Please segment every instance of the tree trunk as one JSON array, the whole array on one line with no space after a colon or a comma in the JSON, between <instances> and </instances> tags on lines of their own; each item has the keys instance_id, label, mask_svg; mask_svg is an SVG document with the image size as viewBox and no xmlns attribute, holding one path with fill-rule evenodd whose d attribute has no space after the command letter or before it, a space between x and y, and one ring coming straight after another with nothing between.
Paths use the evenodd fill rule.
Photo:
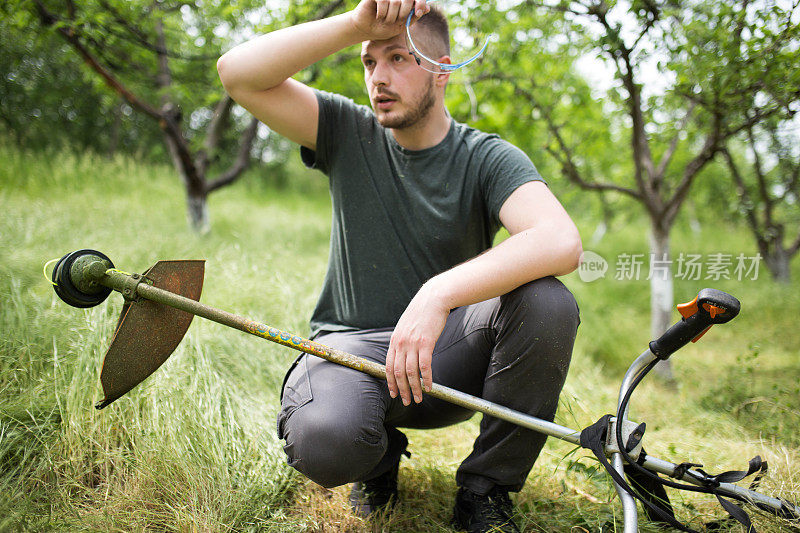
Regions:
<instances>
[{"instance_id":1,"label":"tree trunk","mask_svg":"<svg viewBox=\"0 0 800 533\"><path fill-rule=\"evenodd\" d=\"M207 195L202 192L195 192L187 191L187 210L188 220L193 230L199 234L206 234L210 231L210 227L207 203Z\"/></svg>"},{"instance_id":2,"label":"tree trunk","mask_svg":"<svg viewBox=\"0 0 800 533\"><path fill-rule=\"evenodd\" d=\"M600 201L603 218L602 220L595 230L591 238L592 245L598 244L606 234L611 225L612 217L612 211L606 200L604 195L598 195Z\"/></svg>"},{"instance_id":3,"label":"tree trunk","mask_svg":"<svg viewBox=\"0 0 800 533\"><path fill-rule=\"evenodd\" d=\"M671 326L672 318L672 310L674 301L672 272L669 245L669 230L661 227L657 222L652 221L650 239L650 273L649 277L651 297L651 336L653 340L659 337ZM674 384L675 380L670 360L658 362L654 369L655 373L669 384Z\"/></svg>"},{"instance_id":4,"label":"tree trunk","mask_svg":"<svg viewBox=\"0 0 800 533\"><path fill-rule=\"evenodd\" d=\"M789 284L791 280L790 256L782 246L777 245L764 257L766 265L770 271L774 281L784 284Z\"/></svg>"},{"instance_id":5,"label":"tree trunk","mask_svg":"<svg viewBox=\"0 0 800 533\"><path fill-rule=\"evenodd\" d=\"M697 212L695 203L692 199L688 199L686 203L687 203L688 210L689 224L692 231L695 235L699 234L702 228L701 224L697 216Z\"/></svg>"},{"instance_id":6,"label":"tree trunk","mask_svg":"<svg viewBox=\"0 0 800 533\"><path fill-rule=\"evenodd\" d=\"M122 128L122 103L117 103L112 110L113 119L109 134L109 143L107 147L106 156L110 158L116 154L119 144L120 132Z\"/></svg>"},{"instance_id":7,"label":"tree trunk","mask_svg":"<svg viewBox=\"0 0 800 533\"><path fill-rule=\"evenodd\" d=\"M193 230L200 234L204 234L210 231L209 217L207 207L207 198L208 194L203 177L197 175L197 167L193 165L187 165L186 161L181 157L178 141L164 128L164 137L174 166L180 175L186 191L187 199L187 218Z\"/></svg>"}]
</instances>

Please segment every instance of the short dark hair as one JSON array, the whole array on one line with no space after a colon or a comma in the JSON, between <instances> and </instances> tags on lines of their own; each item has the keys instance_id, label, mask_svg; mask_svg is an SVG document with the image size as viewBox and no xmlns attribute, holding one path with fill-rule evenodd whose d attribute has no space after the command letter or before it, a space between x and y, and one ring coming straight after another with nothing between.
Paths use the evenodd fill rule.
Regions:
<instances>
[{"instance_id":1,"label":"short dark hair","mask_svg":"<svg viewBox=\"0 0 800 533\"><path fill-rule=\"evenodd\" d=\"M449 25L446 17L440 7L429 5L430 10L417 21L413 24L424 31L427 37L426 41L431 47L431 51L437 58L445 55L450 56L450 50Z\"/></svg>"}]
</instances>

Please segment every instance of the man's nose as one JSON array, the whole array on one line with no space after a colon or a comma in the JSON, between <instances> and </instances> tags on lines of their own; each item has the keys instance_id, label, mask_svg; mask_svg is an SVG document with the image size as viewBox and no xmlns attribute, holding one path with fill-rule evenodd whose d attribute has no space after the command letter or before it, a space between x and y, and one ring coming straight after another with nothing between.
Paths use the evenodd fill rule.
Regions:
<instances>
[{"instance_id":1,"label":"man's nose","mask_svg":"<svg viewBox=\"0 0 800 533\"><path fill-rule=\"evenodd\" d=\"M387 62L381 61L377 61L372 73L372 83L377 86L378 85L389 85L391 80L391 75L389 66Z\"/></svg>"}]
</instances>

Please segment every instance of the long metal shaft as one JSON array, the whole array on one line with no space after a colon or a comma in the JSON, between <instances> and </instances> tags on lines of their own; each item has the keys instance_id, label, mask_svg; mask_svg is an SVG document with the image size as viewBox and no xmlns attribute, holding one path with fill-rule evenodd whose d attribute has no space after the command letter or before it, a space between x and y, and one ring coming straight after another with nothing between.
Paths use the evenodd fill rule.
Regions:
<instances>
[{"instance_id":1,"label":"long metal shaft","mask_svg":"<svg viewBox=\"0 0 800 533\"><path fill-rule=\"evenodd\" d=\"M796 517L800 517L800 506L774 498L746 488L730 483L720 483L717 489L725 495L743 498L752 503L778 511L783 511ZM673 475L678 465L645 454L641 463L644 468L656 472L699 486L704 486L699 480L708 478L708 476L694 469L687 469L685 474L681 478Z\"/></svg>"},{"instance_id":2,"label":"long metal shaft","mask_svg":"<svg viewBox=\"0 0 800 533\"><path fill-rule=\"evenodd\" d=\"M122 293L129 298L136 296L181 310L302 352L309 353L340 365L360 371L380 379L386 379L385 366L340 350L334 349L299 336L262 323L256 322L150 285L138 278L133 282L131 276L114 269L107 269L100 261L86 266L86 273L100 284ZM500 405L439 384L434 383L432 389L427 394L465 408L483 413L508 422L579 445L580 432L563 426L531 416Z\"/></svg>"}]
</instances>

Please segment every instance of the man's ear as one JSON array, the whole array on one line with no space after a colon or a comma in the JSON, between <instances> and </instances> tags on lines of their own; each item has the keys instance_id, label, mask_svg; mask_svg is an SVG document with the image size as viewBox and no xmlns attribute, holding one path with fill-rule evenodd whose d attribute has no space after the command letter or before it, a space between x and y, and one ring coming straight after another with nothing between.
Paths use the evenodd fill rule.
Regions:
<instances>
[{"instance_id":1,"label":"man's ear","mask_svg":"<svg viewBox=\"0 0 800 533\"><path fill-rule=\"evenodd\" d=\"M435 82L437 86L446 86L449 80L450 72L445 73L441 73L436 75L436 80ZM450 56L444 55L437 59L438 62L448 64L452 64Z\"/></svg>"}]
</instances>

